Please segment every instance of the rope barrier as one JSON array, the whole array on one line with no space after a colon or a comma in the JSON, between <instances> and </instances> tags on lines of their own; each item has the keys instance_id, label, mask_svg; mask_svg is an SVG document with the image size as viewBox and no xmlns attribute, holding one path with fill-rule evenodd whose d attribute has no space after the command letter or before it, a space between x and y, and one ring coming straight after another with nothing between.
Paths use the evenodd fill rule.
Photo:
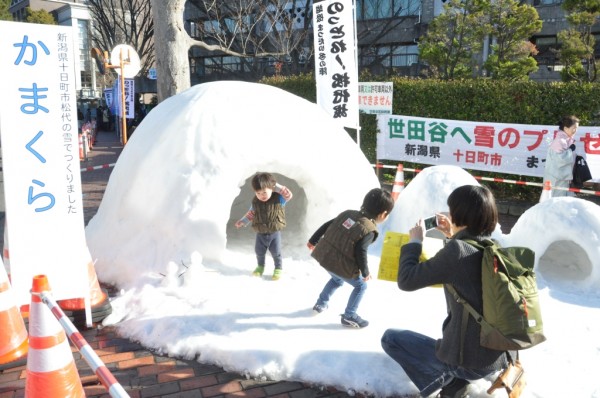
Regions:
<instances>
[{"instance_id":1,"label":"rope barrier","mask_svg":"<svg viewBox=\"0 0 600 398\"><path fill-rule=\"evenodd\" d=\"M80 172L91 171L100 169L104 169L112 167L116 165L116 163L111 163L113 164L106 164L98 166L91 166L84 168L80 169Z\"/></svg>"},{"instance_id":2,"label":"rope barrier","mask_svg":"<svg viewBox=\"0 0 600 398\"><path fill-rule=\"evenodd\" d=\"M543 183L529 182L502 178L498 178L478 176L473 176L476 180L481 180L502 183L507 183L511 184L532 186L543 187ZM592 195L596 196L600 196L600 191L588 190L589 189L572 188L552 187L553 190L561 190L573 192L578 193L583 193ZM388 168L393 169L397 169L397 166L385 165L378 163L373 166L377 169ZM403 168L404 171L411 171L417 173L424 171L421 169Z\"/></svg>"},{"instance_id":3,"label":"rope barrier","mask_svg":"<svg viewBox=\"0 0 600 398\"><path fill-rule=\"evenodd\" d=\"M56 302L47 291L42 291L39 295L43 303L47 305L51 311L63 328L71 341L78 349L88 364L92 369L102 384L106 389L111 397L122 398L128 398L130 397L121 385L80 333Z\"/></svg>"},{"instance_id":4,"label":"rope barrier","mask_svg":"<svg viewBox=\"0 0 600 398\"><path fill-rule=\"evenodd\" d=\"M543 187L543 183L530 182L501 178L496 178L480 176L474 176L474 179L502 183L508 183L518 185ZM578 193L582 193L600 196L600 191L596 191L576 188L571 188L551 187L555 190L563 190ZM116 162L111 164L106 164L98 166L92 166L80 169L81 172L90 171L109 168L115 166ZM398 166L386 165L378 163L372 167L379 169L387 168L391 169L397 169ZM410 168L403 168L404 171L409 171L417 173L423 171L422 169Z\"/></svg>"}]
</instances>

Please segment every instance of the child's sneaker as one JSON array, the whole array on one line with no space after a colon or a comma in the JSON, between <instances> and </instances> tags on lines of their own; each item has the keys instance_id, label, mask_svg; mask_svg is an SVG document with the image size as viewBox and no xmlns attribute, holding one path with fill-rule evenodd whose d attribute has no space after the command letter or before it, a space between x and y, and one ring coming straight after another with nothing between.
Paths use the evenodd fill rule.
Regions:
<instances>
[{"instance_id":1,"label":"child's sneaker","mask_svg":"<svg viewBox=\"0 0 600 398\"><path fill-rule=\"evenodd\" d=\"M252 275L255 276L259 277L263 275L264 270L264 266L259 266L261 265L257 266L255 270L253 271Z\"/></svg>"},{"instance_id":2,"label":"child's sneaker","mask_svg":"<svg viewBox=\"0 0 600 398\"><path fill-rule=\"evenodd\" d=\"M315 304L313 308L313 311L316 313L321 313L329 307L326 305Z\"/></svg>"},{"instance_id":3,"label":"child's sneaker","mask_svg":"<svg viewBox=\"0 0 600 398\"><path fill-rule=\"evenodd\" d=\"M342 313L341 318L341 323L343 326L355 328L363 328L368 326L369 322L368 321L363 319L359 316L355 314L354 316L350 317Z\"/></svg>"},{"instance_id":4,"label":"child's sneaker","mask_svg":"<svg viewBox=\"0 0 600 398\"><path fill-rule=\"evenodd\" d=\"M273 274L272 276L272 280L279 280L281 276L282 272L282 270L280 269L275 269Z\"/></svg>"}]
</instances>

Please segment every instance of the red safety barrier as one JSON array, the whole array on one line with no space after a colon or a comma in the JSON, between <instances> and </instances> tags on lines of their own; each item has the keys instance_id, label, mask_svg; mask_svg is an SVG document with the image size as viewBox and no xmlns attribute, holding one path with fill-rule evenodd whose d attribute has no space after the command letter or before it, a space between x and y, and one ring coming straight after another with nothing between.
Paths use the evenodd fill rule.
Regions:
<instances>
[{"instance_id":1,"label":"red safety barrier","mask_svg":"<svg viewBox=\"0 0 600 398\"><path fill-rule=\"evenodd\" d=\"M107 168L114 167L116 163L111 163L113 164L106 164L98 166L92 166L80 169L81 172L90 171L101 169L105 169Z\"/></svg>"},{"instance_id":2,"label":"red safety barrier","mask_svg":"<svg viewBox=\"0 0 600 398\"><path fill-rule=\"evenodd\" d=\"M507 183L519 185L533 186L542 187L543 189L544 184L540 183L524 181L501 178L497 178L478 176L473 176L475 179L480 180L503 183ZM583 193L598 196L600 196L600 191L589 190L585 189L573 188L568 188L554 187L551 189L558 190L563 190L578 193ZM388 168L397 168L397 166L385 165L378 163L373 166L377 169ZM405 168L402 170L418 173L422 171L422 169Z\"/></svg>"}]
</instances>

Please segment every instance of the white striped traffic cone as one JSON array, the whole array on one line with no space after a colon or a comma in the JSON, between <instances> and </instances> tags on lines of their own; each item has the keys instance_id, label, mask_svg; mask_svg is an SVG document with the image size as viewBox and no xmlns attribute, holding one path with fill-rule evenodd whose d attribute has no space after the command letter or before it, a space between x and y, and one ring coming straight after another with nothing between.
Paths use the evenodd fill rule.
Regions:
<instances>
[{"instance_id":1,"label":"white striped traffic cone","mask_svg":"<svg viewBox=\"0 0 600 398\"><path fill-rule=\"evenodd\" d=\"M9 279L4 267L0 267L0 325L2 325L0 332L0 364L4 364L16 361L26 356L28 347L28 335L25 324L12 293Z\"/></svg>"},{"instance_id":2,"label":"white striped traffic cone","mask_svg":"<svg viewBox=\"0 0 600 398\"><path fill-rule=\"evenodd\" d=\"M42 300L40 293L49 291L49 284L46 275L38 275L33 277L29 322L30 341L27 361L25 393L25 397L66 398L85 398L85 394L65 332L60 323Z\"/></svg>"},{"instance_id":3,"label":"white striped traffic cone","mask_svg":"<svg viewBox=\"0 0 600 398\"><path fill-rule=\"evenodd\" d=\"M398 164L394 182L391 195L395 202L397 200L400 194L404 187L404 179L403 166L402 164Z\"/></svg>"},{"instance_id":4,"label":"white striped traffic cone","mask_svg":"<svg viewBox=\"0 0 600 398\"><path fill-rule=\"evenodd\" d=\"M107 291L100 286L94 265L91 261L87 264L90 296L90 302L92 313L92 323L101 321L112 313L112 306L109 299ZM60 307L75 325L81 328L86 327L85 308L85 303L83 298L76 298L57 301Z\"/></svg>"},{"instance_id":5,"label":"white striped traffic cone","mask_svg":"<svg viewBox=\"0 0 600 398\"><path fill-rule=\"evenodd\" d=\"M551 182L549 181L545 181L543 187L543 189L539 202L540 203L552 197L552 191Z\"/></svg>"}]
</instances>

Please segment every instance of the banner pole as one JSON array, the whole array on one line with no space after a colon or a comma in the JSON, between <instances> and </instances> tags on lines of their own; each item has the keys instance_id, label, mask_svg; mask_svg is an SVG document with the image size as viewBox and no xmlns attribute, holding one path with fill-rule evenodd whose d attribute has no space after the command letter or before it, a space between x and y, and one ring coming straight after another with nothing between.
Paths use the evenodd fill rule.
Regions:
<instances>
[{"instance_id":1,"label":"banner pole","mask_svg":"<svg viewBox=\"0 0 600 398\"><path fill-rule=\"evenodd\" d=\"M358 147L360 148L360 107L358 95L359 66L358 61L358 49L357 30L356 7L356 0L352 0L352 10L353 16L352 16L354 28L354 55L355 59L356 75L357 80L355 83L356 87L355 93L357 93L356 104L356 110L358 114L356 121L356 129L357 133L356 139Z\"/></svg>"},{"instance_id":2,"label":"banner pole","mask_svg":"<svg viewBox=\"0 0 600 398\"><path fill-rule=\"evenodd\" d=\"M124 83L125 85L124 69L123 50L121 47L120 52L120 71L121 93L121 101L122 131L122 135L123 145L127 144L127 136L126 115L126 109L125 102L126 98L125 94L125 90Z\"/></svg>"}]
</instances>

